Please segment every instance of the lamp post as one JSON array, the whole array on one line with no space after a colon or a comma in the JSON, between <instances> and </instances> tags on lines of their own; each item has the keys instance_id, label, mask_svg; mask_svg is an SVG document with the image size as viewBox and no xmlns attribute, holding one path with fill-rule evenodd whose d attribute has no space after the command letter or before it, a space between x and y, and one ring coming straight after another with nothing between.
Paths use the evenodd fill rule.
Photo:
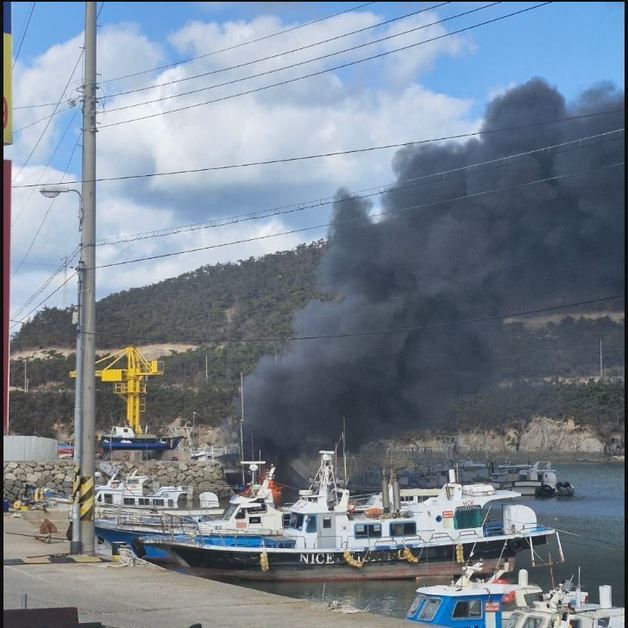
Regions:
<instances>
[{"instance_id":1,"label":"lamp post","mask_svg":"<svg viewBox=\"0 0 628 628\"><path fill-rule=\"evenodd\" d=\"M82 409L81 402L82 398L83 346L83 340L82 336L84 332L82 300L84 262L83 257L83 242L81 237L80 257L77 269L78 279L78 322L76 352L76 372L74 418L74 461L75 467L81 468ZM70 554L77 555L81 553L80 525L80 508L78 491L73 495L72 518L72 538L70 544ZM79 197L79 230L82 234L83 210L81 192L66 185L40 187L40 193L47 198L56 198L60 193L75 192Z\"/></svg>"}]
</instances>

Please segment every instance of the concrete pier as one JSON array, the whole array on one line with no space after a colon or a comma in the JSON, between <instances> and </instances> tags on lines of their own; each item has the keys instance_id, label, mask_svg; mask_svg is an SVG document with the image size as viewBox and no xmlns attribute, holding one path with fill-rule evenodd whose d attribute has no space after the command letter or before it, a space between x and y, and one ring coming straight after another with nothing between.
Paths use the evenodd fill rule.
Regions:
<instances>
[{"instance_id":1,"label":"concrete pier","mask_svg":"<svg viewBox=\"0 0 628 628\"><path fill-rule=\"evenodd\" d=\"M290 598L178 573L153 566L123 566L119 563L104 561L89 557L69 559L69 542L55 535L49 543L36 540L32 526L22 519L6 512L3 529L3 609L21 609L26 594L27 608L78 607L79 622L100 622L108 628L188 628L194 624L201 624L202 628L216 627L285 628L366 628L402 626L403 620L367 613L346 614L328 611L326 604Z\"/></svg>"}]
</instances>

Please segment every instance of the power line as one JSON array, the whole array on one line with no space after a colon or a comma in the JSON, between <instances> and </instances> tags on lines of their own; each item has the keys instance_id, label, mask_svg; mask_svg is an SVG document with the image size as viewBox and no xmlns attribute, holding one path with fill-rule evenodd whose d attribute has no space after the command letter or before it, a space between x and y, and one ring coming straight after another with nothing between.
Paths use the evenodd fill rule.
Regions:
<instances>
[{"instance_id":1,"label":"power line","mask_svg":"<svg viewBox=\"0 0 628 628\"><path fill-rule=\"evenodd\" d=\"M370 5L375 4L375 2L367 2L345 10L292 27L267 35L218 50L206 53L193 57L168 64L153 67L142 71L129 74L102 81L101 84L104 84L149 73L154 71L182 65L199 59L204 58L262 41L318 23L348 13L352 12Z\"/></svg>"},{"instance_id":2,"label":"power line","mask_svg":"<svg viewBox=\"0 0 628 628\"><path fill-rule=\"evenodd\" d=\"M53 117L56 113L56 110L59 106L63 98L84 54L84 50L82 50L61 94L58 100L52 115L50 116L46 125L24 163L21 166L19 170L14 176L13 181L17 180L19 176L30 160L40 143L49 127Z\"/></svg>"},{"instance_id":3,"label":"power line","mask_svg":"<svg viewBox=\"0 0 628 628\"><path fill-rule=\"evenodd\" d=\"M26 259L27 259L38 237L57 198L56 196L50 202L39 225L36 230L26 251L18 264L16 269L12 272L17 273ZM62 180L69 168L76 149L79 142L80 136L78 136L66 164L62 178ZM74 120L76 113L76 111L57 146L58 149L64 137ZM48 165L56 153L56 149L51 157ZM34 187L31 191L31 196L34 191Z\"/></svg>"},{"instance_id":4,"label":"power line","mask_svg":"<svg viewBox=\"0 0 628 628\"><path fill-rule=\"evenodd\" d=\"M227 242L167 253L158 254L135 259L94 266L97 269L114 267L128 264L172 257L184 254L214 249L287 235L363 220L363 216L339 221L294 229L286 231ZM548 177L505 188L494 189L428 203L416 205L390 211L384 211L371 214L369 218L393 215L397 215L403 212L450 203L462 200L476 198L491 194L506 192L537 184L585 174L623 165L623 160L603 167Z\"/></svg>"},{"instance_id":5,"label":"power line","mask_svg":"<svg viewBox=\"0 0 628 628\"><path fill-rule=\"evenodd\" d=\"M35 7L36 3L32 1L30 11L27 18L25 27L23 32L16 52L13 60L12 69L14 69L20 54L22 46L28 30Z\"/></svg>"},{"instance_id":6,"label":"power line","mask_svg":"<svg viewBox=\"0 0 628 628\"><path fill-rule=\"evenodd\" d=\"M61 265L49 276L38 290L34 292L25 303L16 310L13 316L17 316L31 304L52 282L57 275L64 271L68 263L70 263L78 254L81 248L77 246L71 254L67 256L67 263L64 259Z\"/></svg>"},{"instance_id":7,"label":"power line","mask_svg":"<svg viewBox=\"0 0 628 628\"><path fill-rule=\"evenodd\" d=\"M45 303L68 283L77 273L76 270L52 292L45 297L39 304L32 309L25 315L23 320L18 321L12 319L15 324L24 324L29 316Z\"/></svg>"},{"instance_id":8,"label":"power line","mask_svg":"<svg viewBox=\"0 0 628 628\"><path fill-rule=\"evenodd\" d=\"M175 176L185 174L196 174L200 173L275 164L286 163L338 156L413 146L443 141L460 139L534 127L606 115L623 112L624 108L613 110L584 114L556 119L513 126L490 129L433 138L409 141L384 145L337 151L301 156L290 157L235 164L230 164L197 168L119 176L115 177L104 177L96 178L94 182L105 182L137 179L162 176ZM55 185L60 182L41 184L30 184L12 185L13 189L33 187L40 185ZM87 182L87 180L81 179L66 183L73 184Z\"/></svg>"},{"instance_id":9,"label":"power line","mask_svg":"<svg viewBox=\"0 0 628 628\"><path fill-rule=\"evenodd\" d=\"M73 123L78 110L75 110L61 137L57 143L54 150L50 156L43 170L39 175L37 183L29 186L31 189L29 194L12 221L12 225L16 223L32 197L34 192L37 187L41 186L41 178L43 177L51 163ZM77 136L77 140L73 149L72 150L70 158L61 179L65 176L69 167L71 159L73 155L79 140ZM59 183L63 183L62 179Z\"/></svg>"},{"instance_id":10,"label":"power line","mask_svg":"<svg viewBox=\"0 0 628 628\"><path fill-rule=\"evenodd\" d=\"M462 167L411 178L404 181L404 185L382 185L358 191L351 196L347 201L366 198L386 192L413 188L422 183L407 184L411 182L421 182L436 177L440 177L474 169L499 162L507 162L520 157L529 157L534 154L575 145L575 149L588 148L599 144L583 144L586 140L596 139L614 134L624 129L616 130L581 138L555 145L547 145L533 150L467 165ZM338 200L333 197L329 197L274 209L242 215L226 219L221 222L217 220L209 223L200 223L179 226L174 228L125 236L97 241L96 246L133 242L138 240L177 234L186 231L191 231L237 223L243 221L257 219L294 212L330 204L334 202L345 202L345 198ZM56 275L65 267L61 265L44 284L14 315L17 315L31 303L49 284ZM78 252L78 248L67 258L73 259Z\"/></svg>"},{"instance_id":11,"label":"power line","mask_svg":"<svg viewBox=\"0 0 628 628\"><path fill-rule=\"evenodd\" d=\"M326 39L285 51L264 57L221 68L178 79L139 88L114 93L106 96L106 98L110 98L150 90L225 72L235 69L245 67L266 61L311 48L327 43L370 30L435 9L451 3L447 1L419 10L408 13L365 27L348 32ZM144 103L140 103L131 106L137 106L163 100L168 98L164 98ZM393 36L406 34L418 29L412 29ZM203 90L195 90L192 92L187 92L174 97L181 96ZM326 57L320 57L306 62L307 63ZM383 40L376 40L365 45L379 42ZM346 51L339 51L332 55L340 54ZM127 107L109 110L116 111ZM274 71L286 69L285 67ZM255 75L260 76L265 74Z\"/></svg>"},{"instance_id":12,"label":"power line","mask_svg":"<svg viewBox=\"0 0 628 628\"><path fill-rule=\"evenodd\" d=\"M255 74L180 93L109 109L109 113L128 109L164 101L235 84L301 66L356 50L402 36L449 21L456 18L487 9L501 2L493 2L487 5L466 11L428 24L422 25L377 39L313 58ZM245 66L252 63L247 63L227 68L227 70ZM282 55L273 55L266 59L271 59ZM281 54L288 54L295 51L287 51ZM212 75L218 71L207 73Z\"/></svg>"},{"instance_id":13,"label":"power line","mask_svg":"<svg viewBox=\"0 0 628 628\"><path fill-rule=\"evenodd\" d=\"M57 110L51 114L38 119L24 126L17 129L12 133L16 134L19 133L40 123L44 121L49 120L54 117L61 114L65 113L74 107L76 103L71 98L68 102L69 106L65 109ZM26 108L25 106L21 108ZM32 106L34 107L38 105Z\"/></svg>"},{"instance_id":14,"label":"power line","mask_svg":"<svg viewBox=\"0 0 628 628\"><path fill-rule=\"evenodd\" d=\"M112 123L99 125L101 129L147 119L159 116L190 109L205 105L232 99L241 96L259 92L264 90L297 82L305 79L324 74L395 53L429 43L464 32L517 15L531 11L547 5L552 2L545 2L479 23L429 39L379 53L374 55L308 74L252 89L222 97L169 110Z\"/></svg>"},{"instance_id":15,"label":"power line","mask_svg":"<svg viewBox=\"0 0 628 628\"><path fill-rule=\"evenodd\" d=\"M561 310L615 300L624 297L624 295L613 295L599 297L571 303L506 313L484 317L471 318L398 328L373 330L366 330L333 334L317 334L294 336L261 337L255 338L222 338L205 340L202 344L259 343L348 338L352 337L400 334L417 331L494 321ZM103 332L93 332L93 335L111 338L132 338L126 335ZM165 337L155 336L145 336L133 335L133 339L137 340L166 341ZM177 341L190 344L198 344L198 341L184 340ZM12 321L21 324L27 321Z\"/></svg>"},{"instance_id":16,"label":"power line","mask_svg":"<svg viewBox=\"0 0 628 628\"><path fill-rule=\"evenodd\" d=\"M95 242L96 246L110 245L160 237L164 237L181 233L225 226L242 222L298 212L331 204L335 202L345 202L344 198L339 200L332 196L293 204L281 207L207 221L200 223L194 223L158 230L108 238ZM536 149L471 164L457 168L435 172L417 177L405 179L403 185L383 184L360 190L352 193L351 198L345 200L364 199L387 192L414 188L435 177L442 177L462 172L475 170L483 166L510 161L523 157L529 157L540 152L545 152L570 146L572 150L578 150L598 145L602 142L582 144L589 140L602 138L606 141L620 138L610 138L611 135L624 132L624 128L552 145L547 145ZM569 151L561 151L557 154L562 154Z\"/></svg>"}]
</instances>

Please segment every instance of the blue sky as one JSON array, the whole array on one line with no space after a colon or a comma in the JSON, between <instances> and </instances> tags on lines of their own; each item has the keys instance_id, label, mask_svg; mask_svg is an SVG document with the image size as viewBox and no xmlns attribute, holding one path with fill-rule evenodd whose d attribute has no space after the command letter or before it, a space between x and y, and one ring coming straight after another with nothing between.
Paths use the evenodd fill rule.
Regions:
<instances>
[{"instance_id":1,"label":"blue sky","mask_svg":"<svg viewBox=\"0 0 628 628\"><path fill-rule=\"evenodd\" d=\"M488 5L484 3L451 2L423 14L312 49L244 69L104 100L99 117L97 176L121 177L130 174L194 168L327 152L476 131L488 102L497 94L537 76L544 78L570 100L601 80L624 88L624 3L614 2L558 2L456 35L451 32L537 4L505 2L390 41L233 86L149 105L141 103L157 96L197 88L317 56ZM166 64L293 27L346 10L343 15L202 60L103 85L103 95L167 82L278 53L439 4L434 3L361 3L201 2L105 2L99 20L99 69L102 80ZM354 190L393 181L390 150L355 156L243 169L229 172L98 184L98 238L115 238L331 196L342 185ZM76 107L54 118L44 134L45 122L38 122L52 107L15 110L14 129L26 127L4 154L13 160L12 311L23 318L37 301L20 310L71 250L76 228L76 198L70 194L59 197L53 205L23 185L60 180L67 166L66 180L80 180L80 113ZM98 254L102 264L184 248L211 246L237 239L250 239L248 244L217 248L148 265L125 266L125 273L103 270L98 283L98 296L158 281L205 264L239 259L292 247L325 235L325 228L265 239L267 235L323 223L329 218L329 207L314 214L303 212L223 228L101 247ZM36 2L14 72L14 106L29 106L58 101L80 52L84 15L83 2ZM162 115L162 111L329 67L433 36L439 40L311 79L179 113ZM33 2L13 2L13 50L16 54ZM72 301L72 282L45 303L67 307ZM61 102L77 97L81 66ZM70 271L64 270L41 295L42 299ZM126 121L155 111L159 116L142 122ZM134 108L112 112L129 104Z\"/></svg>"}]
</instances>

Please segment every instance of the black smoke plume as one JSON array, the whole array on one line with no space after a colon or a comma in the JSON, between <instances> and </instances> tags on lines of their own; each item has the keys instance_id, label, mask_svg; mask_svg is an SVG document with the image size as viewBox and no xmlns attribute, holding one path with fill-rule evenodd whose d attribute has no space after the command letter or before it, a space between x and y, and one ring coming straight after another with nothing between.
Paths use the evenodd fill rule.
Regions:
<instances>
[{"instance_id":1,"label":"black smoke plume","mask_svg":"<svg viewBox=\"0 0 628 628\"><path fill-rule=\"evenodd\" d=\"M341 434L344 416L351 449L376 437L390 437L407 428L436 425L448 404L493 382L492 339L501 322L438 325L623 293L624 185L624 151L624 137L621 133L502 162L468 169L417 182L417 178L622 128L624 111L550 124L536 123L623 109L625 95L608 84L597 85L568 105L558 91L537 78L494 99L487 107L482 130L522 128L485 134L465 142L430 144L399 150L393 163L399 189L390 189L381 199L380 217L370 216L371 202L338 190L328 250L318 271L321 290L339 295L334 302L311 302L293 318L294 335L337 335L365 331L426 327L393 334L363 335L293 342L280 359L264 358L246 381L247 423L267 456L315 454L317 447L332 447ZM550 180L522 187L524 183L543 179ZM570 172L581 174L555 179Z\"/></svg>"}]
</instances>

